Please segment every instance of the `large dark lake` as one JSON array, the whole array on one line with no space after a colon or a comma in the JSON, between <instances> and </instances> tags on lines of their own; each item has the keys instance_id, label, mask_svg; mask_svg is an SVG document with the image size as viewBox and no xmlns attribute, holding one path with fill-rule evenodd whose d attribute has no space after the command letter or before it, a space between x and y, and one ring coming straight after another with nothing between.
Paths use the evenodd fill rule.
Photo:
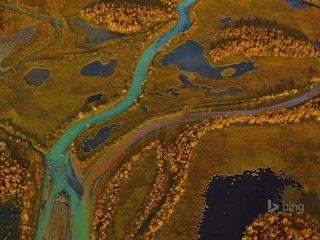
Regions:
<instances>
[{"instance_id":1,"label":"large dark lake","mask_svg":"<svg viewBox=\"0 0 320 240\"><path fill-rule=\"evenodd\" d=\"M246 227L259 215L267 212L268 204L268 199L275 203L280 203L282 193L286 186L292 186L299 189L301 185L294 181L275 174L269 167L265 169L259 169L259 172L247 171L240 175L226 176L217 176L213 178L205 195L208 208L205 210L204 219L200 229L201 240L240 240Z\"/></svg>"}]
</instances>

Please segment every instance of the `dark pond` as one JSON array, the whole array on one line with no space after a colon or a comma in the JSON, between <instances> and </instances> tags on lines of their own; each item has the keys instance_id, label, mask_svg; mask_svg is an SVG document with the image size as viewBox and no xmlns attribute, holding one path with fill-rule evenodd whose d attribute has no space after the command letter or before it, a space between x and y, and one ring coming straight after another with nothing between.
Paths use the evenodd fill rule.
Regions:
<instances>
[{"instance_id":1,"label":"dark pond","mask_svg":"<svg viewBox=\"0 0 320 240\"><path fill-rule=\"evenodd\" d=\"M45 80L49 78L50 74L50 70L45 68L34 68L24 76L24 79L27 83L28 84L32 86L37 86L37 87L41 85Z\"/></svg>"},{"instance_id":2,"label":"dark pond","mask_svg":"<svg viewBox=\"0 0 320 240\"><path fill-rule=\"evenodd\" d=\"M286 186L292 186L300 190L300 184L292 180L277 175L269 168L259 170L256 177L252 175L253 171L245 171L242 175L226 176L217 176L212 179L208 191L205 195L208 207L205 211L204 219L200 229L201 240L237 240L241 239L246 226L248 225L260 214L266 213L268 209L268 198L274 203L280 203L282 193Z\"/></svg>"},{"instance_id":3,"label":"dark pond","mask_svg":"<svg viewBox=\"0 0 320 240\"><path fill-rule=\"evenodd\" d=\"M101 64L103 63L99 60L97 60L86 65L81 69L81 74L85 76L98 76L105 77L110 75L114 72L117 61L115 59L111 59L107 64Z\"/></svg>"},{"instance_id":4,"label":"dark pond","mask_svg":"<svg viewBox=\"0 0 320 240\"><path fill-rule=\"evenodd\" d=\"M95 135L87 137L83 142L83 146L82 148L84 152L89 152L93 149L97 147L102 143L110 136L112 135L112 133L121 125L118 123L113 123L113 124L101 128Z\"/></svg>"},{"instance_id":5,"label":"dark pond","mask_svg":"<svg viewBox=\"0 0 320 240\"><path fill-rule=\"evenodd\" d=\"M189 80L187 76L182 74L181 74L179 78L182 83L183 84L179 87L183 89L187 88L191 88L197 90L203 91L204 92L206 96L220 96L231 95L235 94L240 91L242 91L243 90L237 87L231 87L226 90L218 92L214 92L214 91L212 88L205 85L200 85L196 84Z\"/></svg>"},{"instance_id":6,"label":"dark pond","mask_svg":"<svg viewBox=\"0 0 320 240\"><path fill-rule=\"evenodd\" d=\"M144 106L141 107L141 109L143 112L147 112L148 111L148 107L144 105Z\"/></svg>"},{"instance_id":7,"label":"dark pond","mask_svg":"<svg viewBox=\"0 0 320 240\"><path fill-rule=\"evenodd\" d=\"M8 203L6 204L1 204L0 207L0 239L15 239L19 240L19 230L20 220L21 210L18 208L12 203Z\"/></svg>"},{"instance_id":8,"label":"dark pond","mask_svg":"<svg viewBox=\"0 0 320 240\"><path fill-rule=\"evenodd\" d=\"M215 67L211 65L208 59L204 54L204 47L196 41L192 40L188 40L179 46L171 52L166 55L162 60L162 64L165 66L169 66L171 64L178 66L181 70L195 72L202 76L211 78L222 79L223 77L221 73L224 70L231 68L233 68L236 72L229 77L236 77L244 74L257 68L251 61L245 62L241 62L237 64L232 64L224 66L219 66Z\"/></svg>"},{"instance_id":9,"label":"dark pond","mask_svg":"<svg viewBox=\"0 0 320 240\"><path fill-rule=\"evenodd\" d=\"M91 96L87 98L87 101L90 103L100 100L102 98L103 94L98 94Z\"/></svg>"},{"instance_id":10,"label":"dark pond","mask_svg":"<svg viewBox=\"0 0 320 240\"><path fill-rule=\"evenodd\" d=\"M233 95L240 91L241 91L243 90L237 87L232 87L234 86L230 87L227 89L226 90L214 93L212 94L215 96L222 96L229 95Z\"/></svg>"},{"instance_id":11,"label":"dark pond","mask_svg":"<svg viewBox=\"0 0 320 240\"><path fill-rule=\"evenodd\" d=\"M308 8L309 5L305 2L297 0L288 0L288 2L290 6L290 7L295 8Z\"/></svg>"},{"instance_id":12,"label":"dark pond","mask_svg":"<svg viewBox=\"0 0 320 240\"><path fill-rule=\"evenodd\" d=\"M320 50L320 43L316 41L312 41L314 42L311 42L314 47Z\"/></svg>"},{"instance_id":13,"label":"dark pond","mask_svg":"<svg viewBox=\"0 0 320 240\"><path fill-rule=\"evenodd\" d=\"M174 88L168 88L167 87L166 92L171 94L173 96L178 97L180 94L178 90Z\"/></svg>"},{"instance_id":14,"label":"dark pond","mask_svg":"<svg viewBox=\"0 0 320 240\"><path fill-rule=\"evenodd\" d=\"M230 22L232 18L230 17L226 17L219 20L221 23L226 23Z\"/></svg>"},{"instance_id":15,"label":"dark pond","mask_svg":"<svg viewBox=\"0 0 320 240\"><path fill-rule=\"evenodd\" d=\"M95 43L97 44L114 39L120 38L124 35L120 33L111 32L103 28L96 28L91 26L91 25L84 21L80 19L76 19L78 20L74 20L74 23L84 29L86 33L86 40L85 38L86 43Z\"/></svg>"},{"instance_id":16,"label":"dark pond","mask_svg":"<svg viewBox=\"0 0 320 240\"><path fill-rule=\"evenodd\" d=\"M309 7L315 7L320 9L320 7L314 4L307 2L306 2L302 0L287 0L288 3L291 8L300 8L305 9Z\"/></svg>"}]
</instances>

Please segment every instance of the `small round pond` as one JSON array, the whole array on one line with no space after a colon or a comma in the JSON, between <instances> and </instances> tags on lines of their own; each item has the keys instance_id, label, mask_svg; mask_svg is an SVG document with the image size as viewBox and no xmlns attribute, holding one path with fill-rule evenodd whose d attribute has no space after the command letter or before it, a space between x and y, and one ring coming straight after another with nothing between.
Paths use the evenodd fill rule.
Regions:
<instances>
[{"instance_id":1,"label":"small round pond","mask_svg":"<svg viewBox=\"0 0 320 240\"><path fill-rule=\"evenodd\" d=\"M28 85L35 86L37 87L43 84L43 82L49 78L51 72L50 69L42 68L33 68L32 70L27 73L24 77L24 79Z\"/></svg>"}]
</instances>

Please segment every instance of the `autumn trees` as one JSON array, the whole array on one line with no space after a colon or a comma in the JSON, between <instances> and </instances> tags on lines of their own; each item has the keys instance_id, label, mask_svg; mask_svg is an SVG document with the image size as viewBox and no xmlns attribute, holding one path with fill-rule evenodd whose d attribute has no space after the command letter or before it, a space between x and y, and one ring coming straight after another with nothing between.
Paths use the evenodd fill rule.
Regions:
<instances>
[{"instance_id":1,"label":"autumn trees","mask_svg":"<svg viewBox=\"0 0 320 240\"><path fill-rule=\"evenodd\" d=\"M112 175L110 179L105 179L101 184L98 191L97 198L94 208L92 223L91 239L107 239L108 232L113 225L113 221L115 210L120 199L121 185L128 183L130 180L133 173L138 167L145 158L146 154L150 151L155 148L157 142L152 142L141 150L141 152L133 156L125 163Z\"/></svg>"},{"instance_id":2,"label":"autumn trees","mask_svg":"<svg viewBox=\"0 0 320 240\"><path fill-rule=\"evenodd\" d=\"M33 239L33 232L36 223L35 219L37 212L33 210L36 209L40 199L39 194L40 179L43 175L43 169L40 162L41 158L38 154L31 150L26 148L25 142L18 139L16 141L9 137L6 142L1 142L0 151L0 204L12 203L21 210L19 233L20 239ZM4 140L3 135L0 129L1 140ZM14 146L15 151L11 150L11 146ZM17 157L22 154L24 154L23 158Z\"/></svg>"},{"instance_id":3,"label":"autumn trees","mask_svg":"<svg viewBox=\"0 0 320 240\"><path fill-rule=\"evenodd\" d=\"M136 214L129 227L126 232L124 239L130 240L134 238L141 228L152 212L160 203L165 195L166 191L166 184L167 178L165 170L165 163L163 158L165 150L159 140L155 141L156 147L157 158L155 160L157 169L156 170L156 176L148 195L144 201L142 206Z\"/></svg>"},{"instance_id":4,"label":"autumn trees","mask_svg":"<svg viewBox=\"0 0 320 240\"><path fill-rule=\"evenodd\" d=\"M211 120L207 120L200 123L188 125L183 132L178 135L176 141L171 145L160 151L157 156L164 159L165 162L169 169L169 175L172 176L171 183L164 199L165 199L151 219L148 224L140 233L138 239L156 239L157 232L164 226L175 210L183 194L186 180L188 176L189 166L193 151L197 146L202 137L211 131L237 125L273 125L298 123L310 119L320 121L320 115L319 104L320 98L309 102L301 106L291 109L284 109L273 112L269 112L256 115L237 115L229 117L225 116L216 117Z\"/></svg>"},{"instance_id":5,"label":"autumn trees","mask_svg":"<svg viewBox=\"0 0 320 240\"><path fill-rule=\"evenodd\" d=\"M312 4L316 6L320 6L320 0L305 0L303 1L311 4Z\"/></svg>"},{"instance_id":6,"label":"autumn trees","mask_svg":"<svg viewBox=\"0 0 320 240\"><path fill-rule=\"evenodd\" d=\"M218 31L215 35L215 39L218 44L211 49L210 53L212 61L215 62L219 61L228 56L233 55L243 55L247 57L271 57L304 58L311 58L320 59L320 50L316 49L311 43L303 40L298 40L292 37L285 35L282 30L278 30L274 28L270 29L262 27L245 26L233 27Z\"/></svg>"},{"instance_id":7,"label":"autumn trees","mask_svg":"<svg viewBox=\"0 0 320 240\"><path fill-rule=\"evenodd\" d=\"M132 32L137 32L147 28L157 23L169 20L169 19L176 18L177 14L173 10L174 5L172 1L168 1L169 7L163 8L165 7L142 5L133 3L129 3L125 1L111 1L109 2L104 2L97 4L90 8L87 8L81 11L81 15L85 18L97 24L105 25L104 26L111 31L127 33Z\"/></svg>"},{"instance_id":8,"label":"autumn trees","mask_svg":"<svg viewBox=\"0 0 320 240\"><path fill-rule=\"evenodd\" d=\"M192 156L192 153L201 138L205 135L206 129L209 125L209 122L205 121L205 122L188 126L186 128L182 133L178 135L176 141L171 145L166 148L158 156L163 158L168 166L169 170L170 180L171 183L167 192L163 203L155 213L146 227L139 235L139 239L156 239L156 234L167 222L173 213L185 190L184 187L188 174L190 161Z\"/></svg>"},{"instance_id":9,"label":"autumn trees","mask_svg":"<svg viewBox=\"0 0 320 240\"><path fill-rule=\"evenodd\" d=\"M137 239L156 239L157 234L168 221L174 212L182 197L185 190L185 186L189 171L189 167L193 152L201 140L208 132L213 131L231 126L246 126L279 125L298 124L306 120L316 121L320 121L320 97L299 106L289 109L284 109L263 113L256 115L244 115L220 116L198 123L187 125L181 133L177 134L175 140L170 144L164 145L157 139L142 149L141 153L134 155L117 170L109 180L104 182L100 185L94 209L92 239L106 239L109 231L112 226L116 207L118 206L120 197L121 185L129 182L134 171L144 158L149 151L156 150L156 156L157 174L148 194L140 208L133 219L125 234L124 239L132 239L133 236Z\"/></svg>"},{"instance_id":10,"label":"autumn trees","mask_svg":"<svg viewBox=\"0 0 320 240\"><path fill-rule=\"evenodd\" d=\"M246 227L242 240L269 239L283 239L290 240L303 239L316 240L320 239L320 227L318 223L310 217L306 216L299 212L295 211L281 211L273 213L267 213L255 219L250 225Z\"/></svg>"}]
</instances>

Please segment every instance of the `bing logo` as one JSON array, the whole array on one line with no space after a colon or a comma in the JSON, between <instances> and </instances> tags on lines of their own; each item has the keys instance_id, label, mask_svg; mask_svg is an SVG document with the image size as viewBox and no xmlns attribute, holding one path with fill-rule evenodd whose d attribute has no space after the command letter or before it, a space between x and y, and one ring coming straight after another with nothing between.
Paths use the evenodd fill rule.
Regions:
<instances>
[{"instance_id":1,"label":"bing logo","mask_svg":"<svg viewBox=\"0 0 320 240\"><path fill-rule=\"evenodd\" d=\"M274 203L269 199L268 200L268 212L270 213L278 211L276 210L289 211L298 211L302 213L304 212L304 204L300 204L290 203L292 202L286 203L282 202L282 204L278 204Z\"/></svg>"}]
</instances>

